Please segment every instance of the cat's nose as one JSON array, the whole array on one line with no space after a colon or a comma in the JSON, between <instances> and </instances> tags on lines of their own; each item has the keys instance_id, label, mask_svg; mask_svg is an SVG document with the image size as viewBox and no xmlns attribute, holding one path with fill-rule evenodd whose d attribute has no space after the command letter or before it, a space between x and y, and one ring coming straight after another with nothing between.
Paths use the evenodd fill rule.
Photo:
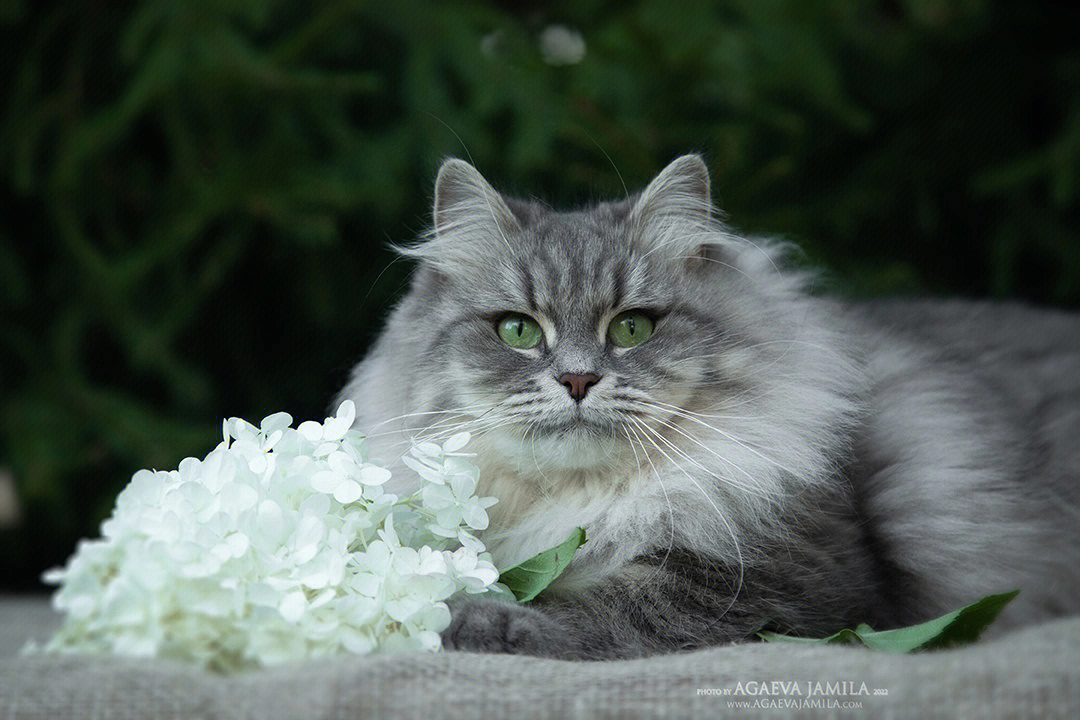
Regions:
<instances>
[{"instance_id":1,"label":"cat's nose","mask_svg":"<svg viewBox=\"0 0 1080 720\"><path fill-rule=\"evenodd\" d=\"M585 396L589 387L596 384L599 381L600 377L592 373L565 373L557 379L560 384L566 387L570 395L575 401L580 402Z\"/></svg>"}]
</instances>

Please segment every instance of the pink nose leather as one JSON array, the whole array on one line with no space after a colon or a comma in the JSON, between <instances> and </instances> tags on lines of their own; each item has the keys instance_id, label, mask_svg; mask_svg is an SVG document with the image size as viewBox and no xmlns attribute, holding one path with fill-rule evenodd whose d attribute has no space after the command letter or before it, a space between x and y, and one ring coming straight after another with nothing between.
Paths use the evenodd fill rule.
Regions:
<instances>
[{"instance_id":1,"label":"pink nose leather","mask_svg":"<svg viewBox=\"0 0 1080 720\"><path fill-rule=\"evenodd\" d=\"M597 383L600 378L596 375L591 373L577 374L579 373L566 373L558 378L559 383L566 387L570 395L575 401L580 402L585 396L589 387Z\"/></svg>"}]
</instances>

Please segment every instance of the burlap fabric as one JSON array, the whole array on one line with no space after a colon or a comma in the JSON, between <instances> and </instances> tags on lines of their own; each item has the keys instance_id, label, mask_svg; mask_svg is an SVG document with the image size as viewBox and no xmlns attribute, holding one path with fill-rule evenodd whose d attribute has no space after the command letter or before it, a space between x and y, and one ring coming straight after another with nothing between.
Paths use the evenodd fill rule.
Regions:
<instances>
[{"instance_id":1,"label":"burlap fabric","mask_svg":"<svg viewBox=\"0 0 1080 720\"><path fill-rule=\"evenodd\" d=\"M342 659L296 664L226 678L172 662L96 657L18 656L27 638L46 638L57 621L43 599L0 599L0 720L40 718L160 719L275 718L462 718L498 720L528 718L780 718L793 717L880 718L993 717L1080 719L1080 617L1026 629L962 649L898 656L851 647L800 647L756 643L635 661L583 663L453 653Z\"/></svg>"}]
</instances>

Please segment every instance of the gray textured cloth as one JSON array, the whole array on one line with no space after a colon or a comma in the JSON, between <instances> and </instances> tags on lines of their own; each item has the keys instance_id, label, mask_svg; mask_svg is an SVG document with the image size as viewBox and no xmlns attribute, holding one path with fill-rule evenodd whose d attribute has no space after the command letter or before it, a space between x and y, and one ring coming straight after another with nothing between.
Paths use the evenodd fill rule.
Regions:
<instances>
[{"instance_id":1,"label":"gray textured cloth","mask_svg":"<svg viewBox=\"0 0 1080 720\"><path fill-rule=\"evenodd\" d=\"M845 646L814 647L748 644L642 660L586 663L452 653L342 659L290 665L226 678L171 662L98 657L17 656L27 638L46 639L58 620L41 599L0 599L0 720L31 718L101 718L105 720L185 718L480 718L827 717L991 717L1080 718L1080 617L1056 621L962 649L898 656ZM813 700L824 708L734 707L734 702L780 704ZM753 694L757 683L796 682L802 694L778 685L774 694ZM869 695L841 695L823 683L840 681L855 692L865 683ZM823 682L821 695L808 696L814 682ZM856 702L859 708L831 706Z\"/></svg>"}]
</instances>

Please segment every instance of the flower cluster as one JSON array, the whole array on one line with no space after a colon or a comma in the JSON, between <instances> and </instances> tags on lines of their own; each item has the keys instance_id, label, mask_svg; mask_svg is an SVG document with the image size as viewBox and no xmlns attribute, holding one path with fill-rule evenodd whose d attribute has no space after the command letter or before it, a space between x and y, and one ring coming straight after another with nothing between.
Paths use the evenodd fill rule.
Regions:
<instances>
[{"instance_id":1,"label":"flower cluster","mask_svg":"<svg viewBox=\"0 0 1080 720\"><path fill-rule=\"evenodd\" d=\"M346 400L333 417L291 428L292 418L284 412L266 417L258 427L234 417L223 424L223 442L204 459L186 458L175 471L139 471L118 497L113 515L102 524L102 539L83 541L65 567L45 573L45 581L60 584L53 605L67 616L46 650L175 657L225 671L341 652L441 648L440 633L451 621L446 600L457 592L509 594L498 582L498 573L475 532L488 526L486 510L495 499L476 497L477 471L461 451L470 438L457 434L442 444L416 443L405 461L420 477L419 490L402 498L385 490L392 473L368 457L363 435L352 429L356 406Z\"/></svg>"}]
</instances>

